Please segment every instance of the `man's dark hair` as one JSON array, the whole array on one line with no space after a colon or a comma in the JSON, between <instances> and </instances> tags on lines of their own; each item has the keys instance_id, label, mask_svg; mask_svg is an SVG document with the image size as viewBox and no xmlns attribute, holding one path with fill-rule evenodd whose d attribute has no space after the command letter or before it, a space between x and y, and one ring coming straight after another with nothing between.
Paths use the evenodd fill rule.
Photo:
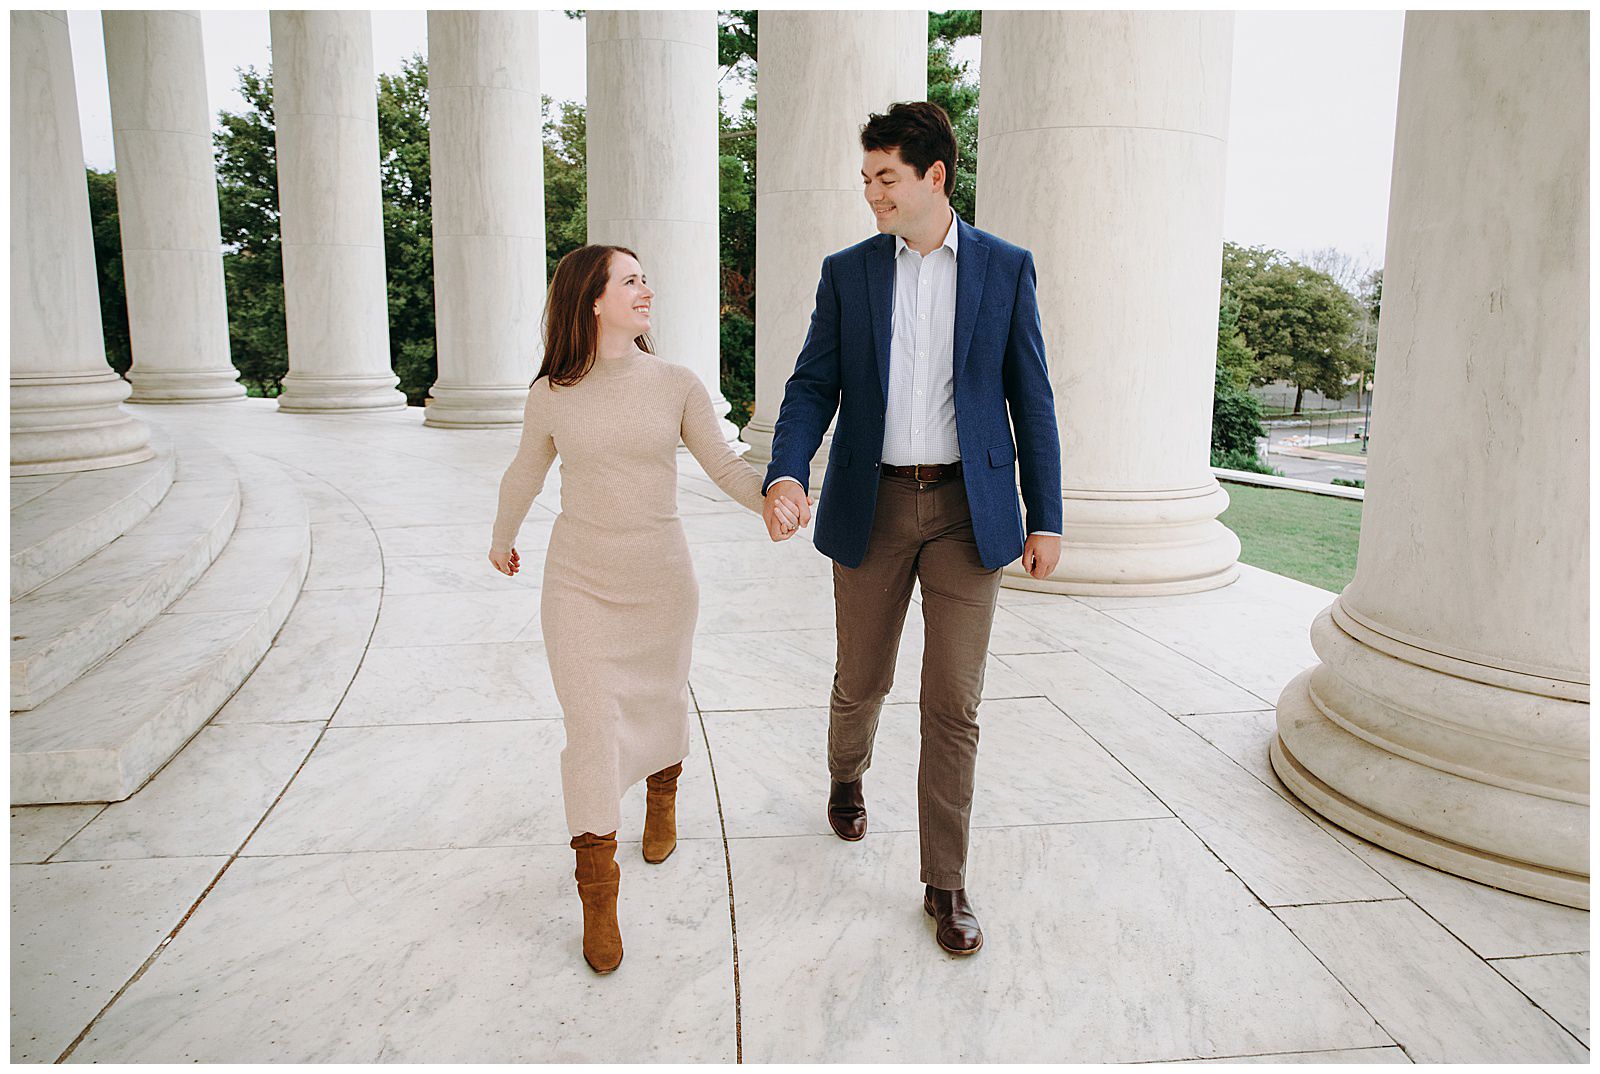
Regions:
<instances>
[{"instance_id":1,"label":"man's dark hair","mask_svg":"<svg viewBox=\"0 0 1600 1074\"><path fill-rule=\"evenodd\" d=\"M871 114L860 135L863 151L898 151L900 156L915 169L918 178L923 178L935 160L945 163L944 192L948 198L952 195L955 183L955 166L958 155L957 143L949 117L943 108L930 101L894 103L885 114Z\"/></svg>"}]
</instances>

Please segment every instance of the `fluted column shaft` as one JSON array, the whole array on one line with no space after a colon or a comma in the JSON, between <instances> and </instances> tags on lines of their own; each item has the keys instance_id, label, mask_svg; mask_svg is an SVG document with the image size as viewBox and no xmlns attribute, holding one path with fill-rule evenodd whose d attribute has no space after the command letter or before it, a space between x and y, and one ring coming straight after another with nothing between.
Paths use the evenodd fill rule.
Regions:
<instances>
[{"instance_id":1,"label":"fluted column shaft","mask_svg":"<svg viewBox=\"0 0 1600 1074\"><path fill-rule=\"evenodd\" d=\"M892 103L926 98L927 23L924 11L762 11L760 27L756 196L757 229L756 386L754 413L742 436L751 447L746 459L759 467L770 462L773 431L787 382L808 332L823 258L877 233L862 192L860 130L871 113L883 113ZM827 460L827 439L812 464L812 487L819 485Z\"/></svg>"},{"instance_id":2,"label":"fluted column shaft","mask_svg":"<svg viewBox=\"0 0 1600 1074\"><path fill-rule=\"evenodd\" d=\"M730 410L720 385L720 290L716 20L715 11L593 10L587 11L587 162L588 242L622 245L636 251L654 292L651 336L659 356L693 369L706 385L719 418ZM723 419L723 433L732 441L738 429Z\"/></svg>"},{"instance_id":3,"label":"fluted column shaft","mask_svg":"<svg viewBox=\"0 0 1600 1074\"><path fill-rule=\"evenodd\" d=\"M1588 658L1589 30L1587 13L1411 12L1405 23L1373 427L1356 578L1311 627L1320 664L1297 677L1280 696L1272 764L1286 784L1313 808L1366 838L1428 864L1503 888L1574 906L1588 906L1589 754Z\"/></svg>"},{"instance_id":4,"label":"fluted column shaft","mask_svg":"<svg viewBox=\"0 0 1600 1074\"><path fill-rule=\"evenodd\" d=\"M230 356L216 180L207 100L200 16L194 11L104 11L102 17L115 154L123 269L133 363L129 373L133 402L174 403L241 398L246 394Z\"/></svg>"},{"instance_id":5,"label":"fluted column shaft","mask_svg":"<svg viewBox=\"0 0 1600 1074\"><path fill-rule=\"evenodd\" d=\"M289 366L277 404L285 411L361 410L405 405L391 367L379 170L376 93L369 12L275 10L270 13L277 156Z\"/></svg>"},{"instance_id":6,"label":"fluted column shaft","mask_svg":"<svg viewBox=\"0 0 1600 1074\"><path fill-rule=\"evenodd\" d=\"M86 179L68 28L63 11L13 11L10 15L10 183L10 361L11 473L16 476L107 468L151 458L147 427L119 406L131 389L108 365L103 340Z\"/></svg>"},{"instance_id":7,"label":"fluted column shaft","mask_svg":"<svg viewBox=\"0 0 1600 1074\"><path fill-rule=\"evenodd\" d=\"M977 225L1034 251L1038 277L1038 297L1063 451L1064 547L1054 575L1035 581L1012 564L1004 584L1059 592L1126 595L1192 592L1227 585L1237 574L1238 539L1215 519L1229 501L1208 468L1222 234L1223 188L1231 67L1232 15L1215 13L996 11L983 14Z\"/></svg>"},{"instance_id":8,"label":"fluted column shaft","mask_svg":"<svg viewBox=\"0 0 1600 1074\"><path fill-rule=\"evenodd\" d=\"M431 388L425 424L449 427L487 427L518 424L541 357L540 324L545 295L545 238L537 13L509 11L429 11L428 16L430 136L439 379Z\"/></svg>"}]
</instances>

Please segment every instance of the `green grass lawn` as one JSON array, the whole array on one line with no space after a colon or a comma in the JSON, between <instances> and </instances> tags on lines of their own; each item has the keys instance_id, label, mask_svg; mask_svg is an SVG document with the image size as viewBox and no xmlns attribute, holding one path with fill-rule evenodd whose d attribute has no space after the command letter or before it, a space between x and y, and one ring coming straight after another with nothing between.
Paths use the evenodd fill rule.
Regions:
<instances>
[{"instance_id":1,"label":"green grass lawn","mask_svg":"<svg viewBox=\"0 0 1600 1074\"><path fill-rule=\"evenodd\" d=\"M1357 456L1362 456L1362 446L1359 440L1316 446L1310 450L1324 451Z\"/></svg>"},{"instance_id":2,"label":"green grass lawn","mask_svg":"<svg viewBox=\"0 0 1600 1074\"><path fill-rule=\"evenodd\" d=\"M1240 537L1241 561L1336 593L1354 578L1362 502L1287 490L1223 482L1231 503L1218 519Z\"/></svg>"},{"instance_id":3,"label":"green grass lawn","mask_svg":"<svg viewBox=\"0 0 1600 1074\"><path fill-rule=\"evenodd\" d=\"M1361 416L1366 412L1360 409L1346 410L1302 410L1299 415L1295 415L1291 407L1272 407L1262 406L1263 419L1274 420L1297 417L1313 423L1335 419Z\"/></svg>"}]
</instances>

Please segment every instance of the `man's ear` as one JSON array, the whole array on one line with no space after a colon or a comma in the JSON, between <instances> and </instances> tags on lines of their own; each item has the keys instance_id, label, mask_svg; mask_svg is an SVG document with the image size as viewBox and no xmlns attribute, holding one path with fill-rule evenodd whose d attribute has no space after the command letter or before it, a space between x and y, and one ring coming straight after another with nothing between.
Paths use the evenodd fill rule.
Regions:
<instances>
[{"instance_id":1,"label":"man's ear","mask_svg":"<svg viewBox=\"0 0 1600 1074\"><path fill-rule=\"evenodd\" d=\"M941 189L943 188L945 179L945 166L943 160L937 160L930 165L926 177L933 179L935 187ZM937 168L937 174L934 173Z\"/></svg>"}]
</instances>

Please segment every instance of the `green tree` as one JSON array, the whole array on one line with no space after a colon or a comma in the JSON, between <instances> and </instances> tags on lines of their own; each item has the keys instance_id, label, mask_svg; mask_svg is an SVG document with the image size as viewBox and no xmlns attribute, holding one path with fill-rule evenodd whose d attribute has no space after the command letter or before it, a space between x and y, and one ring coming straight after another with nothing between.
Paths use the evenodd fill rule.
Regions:
<instances>
[{"instance_id":1,"label":"green tree","mask_svg":"<svg viewBox=\"0 0 1600 1074\"><path fill-rule=\"evenodd\" d=\"M218 129L214 134L224 273L232 360L248 390L254 395L277 396L287 369L287 353L271 79L251 67L239 71L240 91L247 105L241 113L220 112Z\"/></svg>"},{"instance_id":2,"label":"green tree","mask_svg":"<svg viewBox=\"0 0 1600 1074\"><path fill-rule=\"evenodd\" d=\"M1223 291L1238 303L1238 326L1249 346L1256 351L1260 367L1255 379L1259 382L1282 379L1296 385L1295 413L1299 413L1307 389L1336 397L1345 394L1348 379L1362 368L1355 299L1330 276L1300 263L1273 249L1224 245Z\"/></svg>"},{"instance_id":3,"label":"green tree","mask_svg":"<svg viewBox=\"0 0 1600 1074\"><path fill-rule=\"evenodd\" d=\"M1247 345L1238 325L1240 306L1238 298L1224 294L1219 314L1211 446L1211 465L1271 474L1272 469L1260 460L1256 452L1256 440L1267 435L1261 423L1261 405L1249 389L1257 368L1254 352Z\"/></svg>"},{"instance_id":4,"label":"green tree","mask_svg":"<svg viewBox=\"0 0 1600 1074\"><path fill-rule=\"evenodd\" d=\"M105 350L111 369L125 377L132 362L120 240L120 231L115 172L86 168L86 174Z\"/></svg>"},{"instance_id":5,"label":"green tree","mask_svg":"<svg viewBox=\"0 0 1600 1074\"><path fill-rule=\"evenodd\" d=\"M238 74L246 108L239 113L221 112L215 143L232 357L245 385L257 395L277 396L288 367L271 78L249 67ZM413 404L421 403L436 376L426 62L418 55L404 62L399 74L380 76L376 90L391 362L400 378L399 387Z\"/></svg>"},{"instance_id":6,"label":"green tree","mask_svg":"<svg viewBox=\"0 0 1600 1074\"><path fill-rule=\"evenodd\" d=\"M759 25L758 11L737 9L718 12L720 189L721 279L721 366L723 390L731 405L730 420L741 426L748 422L754 403L754 325L756 313L755 213L757 94L746 94L739 109L724 108L728 87L753 84L757 70ZM953 11L929 15L928 98L943 106L951 118L959 146L953 205L965 220L973 219L975 197L978 86L968 79L968 65L954 60L953 47L960 39L980 33L979 11Z\"/></svg>"},{"instance_id":7,"label":"green tree","mask_svg":"<svg viewBox=\"0 0 1600 1074\"><path fill-rule=\"evenodd\" d=\"M1381 307L1383 280L1383 269L1379 267L1372 270L1361 279L1356 297L1362 317L1363 349L1368 376L1375 372L1378 330Z\"/></svg>"},{"instance_id":8,"label":"green tree","mask_svg":"<svg viewBox=\"0 0 1600 1074\"><path fill-rule=\"evenodd\" d=\"M756 221L755 204L757 95L746 94L740 107L730 116L726 107L725 85L754 82L759 14L752 10L719 11L718 26L719 93L720 383L731 409L727 419L741 428L748 423L754 407L756 286Z\"/></svg>"},{"instance_id":9,"label":"green tree","mask_svg":"<svg viewBox=\"0 0 1600 1074\"><path fill-rule=\"evenodd\" d=\"M403 61L399 73L378 76L377 109L391 364L400 380L398 386L412 405L422 405L437 376L427 62L418 53Z\"/></svg>"},{"instance_id":10,"label":"green tree","mask_svg":"<svg viewBox=\"0 0 1600 1074\"><path fill-rule=\"evenodd\" d=\"M543 122L542 149L544 172L547 266L546 279L552 278L557 264L563 256L587 243L586 165L586 114L584 105L571 101L553 102L549 96L541 96Z\"/></svg>"},{"instance_id":11,"label":"green tree","mask_svg":"<svg viewBox=\"0 0 1600 1074\"><path fill-rule=\"evenodd\" d=\"M729 420L742 428L749 420L754 408L755 357L756 275L755 149L756 102L754 96L747 98L737 115L730 117L719 108L720 146L719 167L720 281L720 372L723 391L730 404Z\"/></svg>"},{"instance_id":12,"label":"green tree","mask_svg":"<svg viewBox=\"0 0 1600 1074\"><path fill-rule=\"evenodd\" d=\"M981 12L974 9L930 13L928 17L928 99L944 108L950 117L956 137L958 154L952 204L958 214L969 222L974 221L977 156L979 89L977 82L968 80L968 64L954 59L954 46L963 38L981 34Z\"/></svg>"}]
</instances>

